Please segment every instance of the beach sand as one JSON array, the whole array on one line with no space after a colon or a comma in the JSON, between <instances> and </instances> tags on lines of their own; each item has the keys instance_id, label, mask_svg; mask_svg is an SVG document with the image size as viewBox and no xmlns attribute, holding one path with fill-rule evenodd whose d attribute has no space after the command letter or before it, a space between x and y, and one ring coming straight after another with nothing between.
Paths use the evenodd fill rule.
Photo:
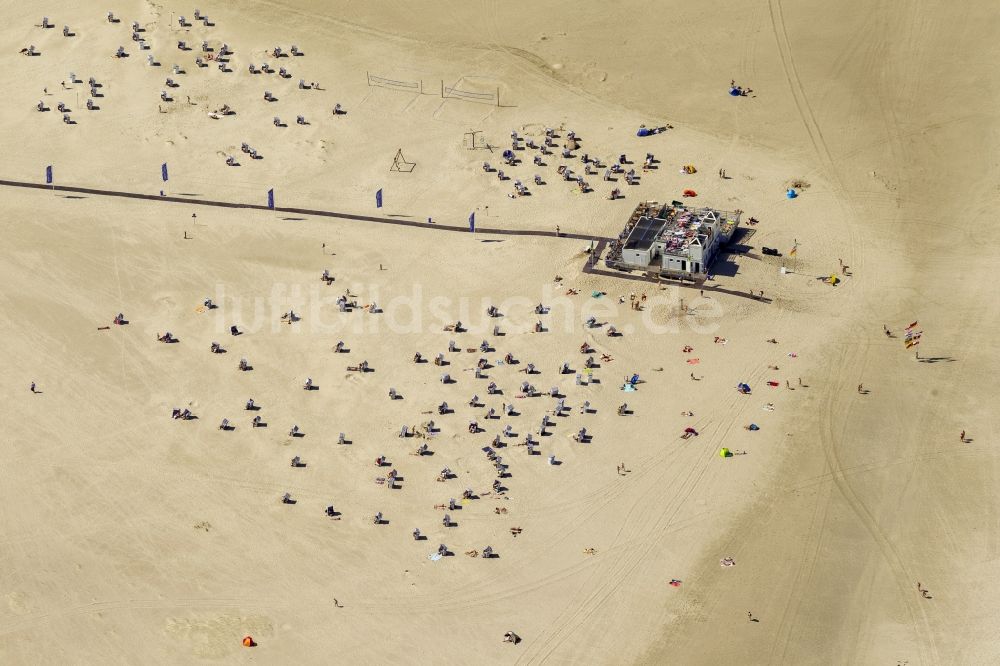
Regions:
<instances>
[{"instance_id":1,"label":"beach sand","mask_svg":"<svg viewBox=\"0 0 1000 666\"><path fill-rule=\"evenodd\" d=\"M8 7L3 180L41 183L50 164L57 184L170 197L162 201L3 185L0 346L2 426L0 658L4 663L268 662L493 663L994 663L1000 650L989 632L998 547L991 411L994 246L996 90L990 83L997 20L984 2L961 8L767 3L733 9L643 2L631 7L445 2L423 12L399 5L255 2L200 5L216 25L177 28L194 7L133 2L113 9L122 23L107 24L105 6ZM704 288L663 285L584 271L590 239L615 238L638 201L676 199L686 187L699 192L693 203L743 211L761 221ZM654 152L661 163L634 187L587 177L595 192L579 194L557 176L558 152L542 167L501 165L511 130L538 141L547 126L578 133L582 151L605 160ZM412 226L300 213L178 203L186 198L262 206L273 187L277 206L413 222ZM511 468L502 497L491 493L496 472L481 451L508 422L518 434L497 452ZM518 445L553 405L553 385L569 406L531 457ZM203 38L233 48L232 73L193 66ZM99 110L86 111L87 84L62 88L70 72L102 82ZM484 160L528 184L532 196L510 199L511 183L482 172ZM577 386L583 341L596 349L595 380ZM340 313L334 300L347 291L384 311ZM433 419L441 431L428 439L397 437L401 427ZM478 228L548 232L542 236L457 232L474 212ZM542 373L528 378L545 396L515 398L529 361ZM411 362L415 351L431 358L457 341L446 368ZM483 412L511 401L520 415L486 422ZM443 527L440 504L475 490ZM625 333L615 339L583 325L589 315ZM246 72L264 62L288 68L291 78ZM916 319L922 344L906 350L902 329ZM128 36L136 19L153 48L142 52ZM305 55L275 59L265 52L294 43ZM416 166L408 173L390 171L397 149ZM442 85L479 94L477 99L441 98ZM391 468L402 477L397 490L374 482ZM637 138L639 124L673 127L654 137ZM168 75L178 82L171 103L158 100ZM250 428L249 397L269 427ZM729 80L754 89L749 97L729 97ZM480 356L490 361L489 380L472 377ZM370 75L419 86L369 86ZM629 309L629 293L649 297L642 312ZM190 408L197 420L171 420L172 408ZM69 106L76 125L60 123L59 101ZM633 372L643 379L634 393L620 390ZM468 149L470 131L493 148ZM442 329L458 318L470 329L457 334ZM836 288L821 281L849 266ZM490 545L498 558L466 557ZM442 542L455 555L428 559ZM209 118L225 103L236 115ZM433 456L409 455L426 441ZM56 28L35 27L47 11ZM374 372L347 371L366 359ZM264 156L250 161L241 141ZM457 478L434 481L444 466ZM571 439L584 426L591 443ZM486 396L490 379L505 393Z\"/></svg>"}]
</instances>

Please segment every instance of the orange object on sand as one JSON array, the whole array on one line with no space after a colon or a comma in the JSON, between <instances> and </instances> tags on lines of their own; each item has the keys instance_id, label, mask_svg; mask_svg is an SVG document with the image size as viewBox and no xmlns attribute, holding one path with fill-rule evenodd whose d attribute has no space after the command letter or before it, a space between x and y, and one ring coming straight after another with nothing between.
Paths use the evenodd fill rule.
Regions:
<instances>
[{"instance_id":1,"label":"orange object on sand","mask_svg":"<svg viewBox=\"0 0 1000 666\"><path fill-rule=\"evenodd\" d=\"M256 646L256 644L251 636L247 634L242 640L242 645L245 647L252 647Z\"/></svg>"},{"instance_id":2,"label":"orange object on sand","mask_svg":"<svg viewBox=\"0 0 1000 666\"><path fill-rule=\"evenodd\" d=\"M689 189L685 189L683 192L683 196L686 197L696 197L697 193L693 190Z\"/></svg>"}]
</instances>

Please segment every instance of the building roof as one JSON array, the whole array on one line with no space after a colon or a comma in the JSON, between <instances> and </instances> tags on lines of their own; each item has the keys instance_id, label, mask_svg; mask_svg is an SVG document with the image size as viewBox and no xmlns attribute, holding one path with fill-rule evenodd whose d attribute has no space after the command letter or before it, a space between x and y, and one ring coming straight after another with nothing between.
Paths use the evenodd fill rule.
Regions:
<instances>
[{"instance_id":1,"label":"building roof","mask_svg":"<svg viewBox=\"0 0 1000 666\"><path fill-rule=\"evenodd\" d=\"M624 245L625 249L645 250L650 248L665 226L665 220L645 216L641 216L629 234Z\"/></svg>"},{"instance_id":2,"label":"building roof","mask_svg":"<svg viewBox=\"0 0 1000 666\"><path fill-rule=\"evenodd\" d=\"M726 211L705 207L691 208L678 201L666 204L645 200L637 205L617 240L612 243L607 259L610 265L623 260L622 249L642 253L654 248L665 256L692 259L692 247L702 249L696 255L709 262L715 249L721 244L729 241L739 224L741 211Z\"/></svg>"}]
</instances>

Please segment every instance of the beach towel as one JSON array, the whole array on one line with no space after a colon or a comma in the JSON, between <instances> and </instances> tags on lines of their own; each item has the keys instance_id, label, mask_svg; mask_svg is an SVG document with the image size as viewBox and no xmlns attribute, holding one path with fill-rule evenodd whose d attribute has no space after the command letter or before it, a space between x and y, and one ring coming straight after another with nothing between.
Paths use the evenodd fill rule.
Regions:
<instances>
[{"instance_id":1,"label":"beach towel","mask_svg":"<svg viewBox=\"0 0 1000 666\"><path fill-rule=\"evenodd\" d=\"M687 360L687 363L692 365L697 364L700 362L700 358L693 358Z\"/></svg>"},{"instance_id":2,"label":"beach towel","mask_svg":"<svg viewBox=\"0 0 1000 666\"><path fill-rule=\"evenodd\" d=\"M437 561L441 559L442 555L439 553L435 553L428 555L428 559L432 561Z\"/></svg>"}]
</instances>

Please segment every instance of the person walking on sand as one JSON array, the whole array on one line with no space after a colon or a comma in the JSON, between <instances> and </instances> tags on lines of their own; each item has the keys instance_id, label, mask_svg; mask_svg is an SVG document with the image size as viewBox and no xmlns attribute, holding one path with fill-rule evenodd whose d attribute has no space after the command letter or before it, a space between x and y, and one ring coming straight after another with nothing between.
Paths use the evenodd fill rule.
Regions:
<instances>
[{"instance_id":1,"label":"person walking on sand","mask_svg":"<svg viewBox=\"0 0 1000 666\"><path fill-rule=\"evenodd\" d=\"M561 236L560 226L558 225L556 225L556 232L557 236Z\"/></svg>"},{"instance_id":2,"label":"person walking on sand","mask_svg":"<svg viewBox=\"0 0 1000 666\"><path fill-rule=\"evenodd\" d=\"M36 388L36 384L35 382L31 382L30 386L30 390L33 394L37 393ZM964 438L964 430L963 432L963 440Z\"/></svg>"},{"instance_id":3,"label":"person walking on sand","mask_svg":"<svg viewBox=\"0 0 1000 666\"><path fill-rule=\"evenodd\" d=\"M863 384L859 384L857 388L858 393L860 394L864 392Z\"/></svg>"},{"instance_id":4,"label":"person walking on sand","mask_svg":"<svg viewBox=\"0 0 1000 666\"><path fill-rule=\"evenodd\" d=\"M966 438L966 431L962 430L960 434L960 440L961 442L965 442ZM32 390L34 393L34 384L32 384Z\"/></svg>"}]
</instances>

